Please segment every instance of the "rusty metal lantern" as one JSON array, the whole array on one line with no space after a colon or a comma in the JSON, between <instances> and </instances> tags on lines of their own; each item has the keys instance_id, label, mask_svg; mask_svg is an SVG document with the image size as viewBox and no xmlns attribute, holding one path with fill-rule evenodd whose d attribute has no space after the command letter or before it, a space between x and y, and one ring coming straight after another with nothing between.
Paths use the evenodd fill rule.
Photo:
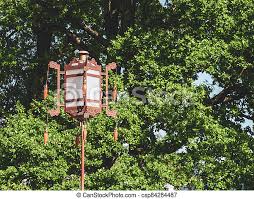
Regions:
<instances>
[{"instance_id":1,"label":"rusty metal lantern","mask_svg":"<svg viewBox=\"0 0 254 199\"><path fill-rule=\"evenodd\" d=\"M74 59L68 64L64 66L64 71L60 71L60 65L57 63L52 61L48 63L48 68L55 69L57 72L57 108L52 110L48 111L51 116L55 116L59 115L60 111L60 107L64 107L65 112L67 113L72 117L80 121L80 125L82 130L81 135L76 137L76 146L78 146L81 138L81 189L84 190L84 145L86 141L87 133L86 124L86 120L91 117L95 116L102 112L103 108L107 109L106 110L106 114L111 117L116 117L117 111L109 109L109 85L108 81L109 75L109 71L116 69L117 65L114 62L107 65L105 72L102 72L102 67L98 65L95 59L89 59L89 53L86 51L79 51L80 56L79 59ZM60 102L61 92L60 83L62 74L64 77L64 102L62 105ZM106 93L105 100L103 100L103 80L105 80ZM112 96L114 101L116 99L117 93L116 85L115 84ZM44 92L44 98L46 98L48 94L48 86L46 81ZM117 129L115 129L113 136L115 141L117 141L118 137ZM48 133L44 136L45 144L48 140Z\"/></svg>"},{"instance_id":2,"label":"rusty metal lantern","mask_svg":"<svg viewBox=\"0 0 254 199\"><path fill-rule=\"evenodd\" d=\"M49 68L57 70L57 109L49 110L50 116L55 116L59 115L60 111L60 107L64 107L65 112L69 114L70 116L82 121L86 118L93 117L100 113L104 107L108 116L115 117L116 115L116 111L110 110L108 104L109 99L108 76L109 78L108 72L117 68L115 62L111 63L106 66L106 72L102 72L102 67L93 59L89 60L88 57L89 53L86 51L80 51L80 59L76 59L72 60L69 64L65 65L64 71L60 71L60 65L53 61L49 62ZM60 104L60 75L64 75L64 104ZM105 78L106 84L106 95L105 104L102 103L102 87L103 77ZM114 86L113 97L114 101L116 98L116 86Z\"/></svg>"},{"instance_id":3,"label":"rusty metal lantern","mask_svg":"<svg viewBox=\"0 0 254 199\"><path fill-rule=\"evenodd\" d=\"M102 77L101 66L97 64L94 59L88 61L88 55L87 51L80 51L81 55L79 60L74 60L69 64L65 66L65 74L64 78L65 84L65 111L73 117L78 118L76 119L83 120L85 116L85 118L96 116L98 114L102 111Z\"/></svg>"}]
</instances>

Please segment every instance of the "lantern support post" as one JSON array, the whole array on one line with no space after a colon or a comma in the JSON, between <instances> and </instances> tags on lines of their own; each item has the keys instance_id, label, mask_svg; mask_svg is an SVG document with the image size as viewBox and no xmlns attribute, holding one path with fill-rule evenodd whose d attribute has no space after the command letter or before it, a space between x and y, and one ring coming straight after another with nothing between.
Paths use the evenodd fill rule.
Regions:
<instances>
[{"instance_id":1,"label":"lantern support post","mask_svg":"<svg viewBox=\"0 0 254 199\"><path fill-rule=\"evenodd\" d=\"M110 110L109 105L109 82L108 80L109 76L108 71L116 69L117 65L113 62L106 66L106 71L102 72L101 66L97 64L96 59L89 59L89 51L79 51L80 56L79 59L74 59L68 64L64 66L64 71L60 71L60 64L52 61L48 63L48 67L57 70L57 108L47 112L52 116L58 116L60 112L60 107L64 107L64 111L72 117L77 119L80 123L81 133L81 139L80 170L81 171L80 178L80 187L82 191L84 191L85 169L85 148L87 133L87 121L89 117L94 117L101 112L104 107L106 110L106 115L112 117L116 117L117 112L114 110ZM64 75L64 104L60 103L61 92L60 87L61 76L59 75ZM106 95L104 99L103 97L102 91L103 87L103 77L104 75L106 86ZM99 88L99 94L91 97L90 95L94 88ZM45 92L44 96L47 97L48 82L47 80L45 87ZM114 135L114 139L116 142L118 134L115 128ZM45 131L44 135L46 140L47 133ZM102 102L105 98L105 104ZM116 91L114 91L114 95L116 95Z\"/></svg>"},{"instance_id":2,"label":"lantern support post","mask_svg":"<svg viewBox=\"0 0 254 199\"><path fill-rule=\"evenodd\" d=\"M84 191L84 186L85 170L85 148L87 133L87 120L85 119L84 121L80 122L81 130L81 140L82 138L81 143L81 179L80 177L81 183L81 190Z\"/></svg>"},{"instance_id":3,"label":"lantern support post","mask_svg":"<svg viewBox=\"0 0 254 199\"><path fill-rule=\"evenodd\" d=\"M85 159L84 154L84 147L85 143L84 138L84 123L82 122L80 122L81 128L81 190L84 191L84 177L85 173L84 168L84 163Z\"/></svg>"}]
</instances>

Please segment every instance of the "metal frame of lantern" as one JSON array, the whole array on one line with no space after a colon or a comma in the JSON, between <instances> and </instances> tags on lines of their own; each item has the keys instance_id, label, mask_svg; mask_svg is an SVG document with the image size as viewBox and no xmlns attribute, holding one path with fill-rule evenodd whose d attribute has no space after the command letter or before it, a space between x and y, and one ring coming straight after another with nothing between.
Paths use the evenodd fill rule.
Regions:
<instances>
[{"instance_id":1,"label":"metal frame of lantern","mask_svg":"<svg viewBox=\"0 0 254 199\"><path fill-rule=\"evenodd\" d=\"M52 109L47 112L53 117L54 116L58 116L60 112L60 107L63 106L60 102L60 94L61 90L60 85L60 75L63 74L60 70L60 64L57 63L53 61L50 61L48 65L48 69L51 68L56 70L57 72L57 98L56 96L57 102L57 107L56 109ZM44 92L45 94L45 91Z\"/></svg>"},{"instance_id":2,"label":"metal frame of lantern","mask_svg":"<svg viewBox=\"0 0 254 199\"><path fill-rule=\"evenodd\" d=\"M106 108L106 113L108 116L115 117L117 112L113 110L109 110L108 95L109 95L108 82L109 74L108 76L108 71L116 69L117 66L114 62L107 65L106 67L106 71L104 74L101 70L101 66L96 63L95 58L91 60L87 60L86 62L78 60L74 60L72 61L64 67L64 71L60 71L60 66L57 62L50 61L48 67L57 70L57 97L56 95L57 103L57 108L48 111L51 116L58 116L60 112L60 107L64 107L65 112L71 115L70 116L75 118L81 121L90 116L93 117L102 112L102 108ZM89 94L89 90L87 85L87 81L89 77L94 78L98 78L100 83L99 98L98 100L88 98ZM73 85L76 89L75 93L73 93L73 86L67 86L72 82L68 83L69 78L71 79L78 78L82 79L82 83L83 87L76 88L77 84L73 83ZM64 75L64 104L60 104L60 95L61 91L60 84L60 75ZM103 76L105 76L106 84L106 91L105 104L102 103L103 99L102 98L102 92ZM68 97L68 92L79 96L78 98L74 98ZM90 105L93 103L97 103L98 105L97 107ZM68 91L69 87L72 91ZM78 92L82 91L82 94L78 93Z\"/></svg>"},{"instance_id":3,"label":"metal frame of lantern","mask_svg":"<svg viewBox=\"0 0 254 199\"><path fill-rule=\"evenodd\" d=\"M60 66L57 62L50 61L48 65L48 69L51 68L57 70L57 108L47 111L51 116L55 116L59 115L60 111L60 107L64 107L65 112L69 114L71 117L75 118L80 121L82 142L81 147L81 186L82 192L84 189L84 146L86 141L87 131L86 126L87 126L86 122L89 117L93 117L102 112L102 109L105 108L107 116L116 117L117 111L109 109L109 97L108 99L109 91L108 92L109 87L108 80L109 76L108 71L116 69L117 66L115 62L106 65L106 71L102 73L102 67L98 65L95 59L88 60L89 53L86 51L80 51L80 59L76 59L72 60L69 64L65 65L64 71L60 71ZM61 79L60 75L64 75L64 104L60 103L61 92L60 83ZM106 85L106 89L105 104L103 104L103 97L102 93L103 81L103 76L105 77ZM46 82L44 93L44 97L46 97L48 92L48 87ZM114 139L116 142L118 134L116 128L114 131ZM116 96L116 90L113 90L113 99L115 102ZM94 88L95 90L95 95L91 97L91 93ZM94 87L89 84L95 84L98 86Z\"/></svg>"},{"instance_id":4,"label":"metal frame of lantern","mask_svg":"<svg viewBox=\"0 0 254 199\"><path fill-rule=\"evenodd\" d=\"M85 63L84 63L79 60L74 60L64 67L64 110L72 117L76 118L80 120L83 120L84 110L83 108L85 104L83 95L84 93L84 88L83 90L84 84L84 64L87 64ZM81 81L81 84L75 83L75 78L77 82L78 81ZM73 81L68 81L71 80Z\"/></svg>"},{"instance_id":5,"label":"metal frame of lantern","mask_svg":"<svg viewBox=\"0 0 254 199\"><path fill-rule=\"evenodd\" d=\"M96 63L95 59L93 59L87 61L87 65L85 68L85 72L84 79L86 87L85 88L85 94L84 92L85 100L85 112L87 115L88 116L95 116L101 112L102 110L102 85L103 87L102 80L102 75L101 66ZM97 83L97 89L96 87L92 87L90 86L91 82L92 80L96 85Z\"/></svg>"}]
</instances>

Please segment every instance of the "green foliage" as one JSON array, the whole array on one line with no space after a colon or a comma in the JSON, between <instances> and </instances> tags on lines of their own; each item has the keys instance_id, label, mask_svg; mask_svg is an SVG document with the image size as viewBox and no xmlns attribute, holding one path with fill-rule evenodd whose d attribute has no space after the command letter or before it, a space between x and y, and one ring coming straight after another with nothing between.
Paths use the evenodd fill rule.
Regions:
<instances>
[{"instance_id":1,"label":"green foliage","mask_svg":"<svg viewBox=\"0 0 254 199\"><path fill-rule=\"evenodd\" d=\"M135 19L127 31L119 24L124 31L115 32L115 37L107 35L105 1L71 1L67 4L60 1L0 0L0 109L2 125L0 129L0 190L79 190L80 160L80 146L75 147L75 139L80 133L79 123L65 114L62 109L60 116L48 119L49 142L44 146L43 137L47 119L47 109L53 105L53 94L45 101L35 100L31 103L34 73L44 76L40 70L45 60L39 60L38 35L49 28L52 35L49 52L44 57L66 64L73 55L74 49L81 47L69 42L70 38L65 36L71 32L82 38L86 47L103 64L110 61L116 61L119 67L118 75L111 74L110 85L116 82L119 90L118 102L111 105L119 111L116 119L108 118L104 112L89 120L87 141L85 149L86 163L85 189L94 190L163 190L165 184L171 184L177 189L183 188L205 190L254 189L254 148L253 129L241 127L246 118L253 120L254 111L253 90L253 52L254 38L252 33L254 4L251 0L220 0L216 1L200 0L174 0L166 7L162 7L157 0L139 0L136 5ZM97 30L106 41L108 45L101 44L99 39L86 33L79 25L79 20L83 20L93 29ZM205 72L211 75L213 79L212 85L195 85L199 72ZM215 97L212 86L219 85L223 91ZM113 139L113 129L118 126L119 138L116 143ZM124 3L119 10L124 13ZM49 82L53 88L52 75ZM139 92L134 92L137 87Z\"/></svg>"}]
</instances>

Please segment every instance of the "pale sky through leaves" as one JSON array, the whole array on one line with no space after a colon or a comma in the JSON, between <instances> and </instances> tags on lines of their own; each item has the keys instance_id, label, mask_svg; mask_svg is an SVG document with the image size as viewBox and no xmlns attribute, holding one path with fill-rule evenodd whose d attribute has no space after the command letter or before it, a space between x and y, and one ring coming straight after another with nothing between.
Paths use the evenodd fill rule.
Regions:
<instances>
[{"instance_id":1,"label":"pale sky through leaves","mask_svg":"<svg viewBox=\"0 0 254 199\"><path fill-rule=\"evenodd\" d=\"M214 85L212 76L207 73L203 72L205 73L200 73L198 74L198 78L194 83L195 85L199 85L204 84L211 86L213 89L212 94L211 92L211 97L217 94L221 91L222 91L223 88L222 88L215 84L216 85ZM248 126L253 130L253 121L246 119L245 118L245 122L242 125L243 129L244 128Z\"/></svg>"},{"instance_id":2,"label":"pale sky through leaves","mask_svg":"<svg viewBox=\"0 0 254 199\"><path fill-rule=\"evenodd\" d=\"M213 81L212 76L206 73L199 73L198 75L198 79L195 82L196 85L199 85L203 83L211 86L212 88L213 86L213 93L212 91L211 96L213 96L219 93L223 88L222 88L215 84L214 86ZM247 118L243 124L242 123L243 128L248 126L252 128L253 130L253 122L251 120L247 120ZM159 0L162 6L166 6L165 5L166 0Z\"/></svg>"}]
</instances>

